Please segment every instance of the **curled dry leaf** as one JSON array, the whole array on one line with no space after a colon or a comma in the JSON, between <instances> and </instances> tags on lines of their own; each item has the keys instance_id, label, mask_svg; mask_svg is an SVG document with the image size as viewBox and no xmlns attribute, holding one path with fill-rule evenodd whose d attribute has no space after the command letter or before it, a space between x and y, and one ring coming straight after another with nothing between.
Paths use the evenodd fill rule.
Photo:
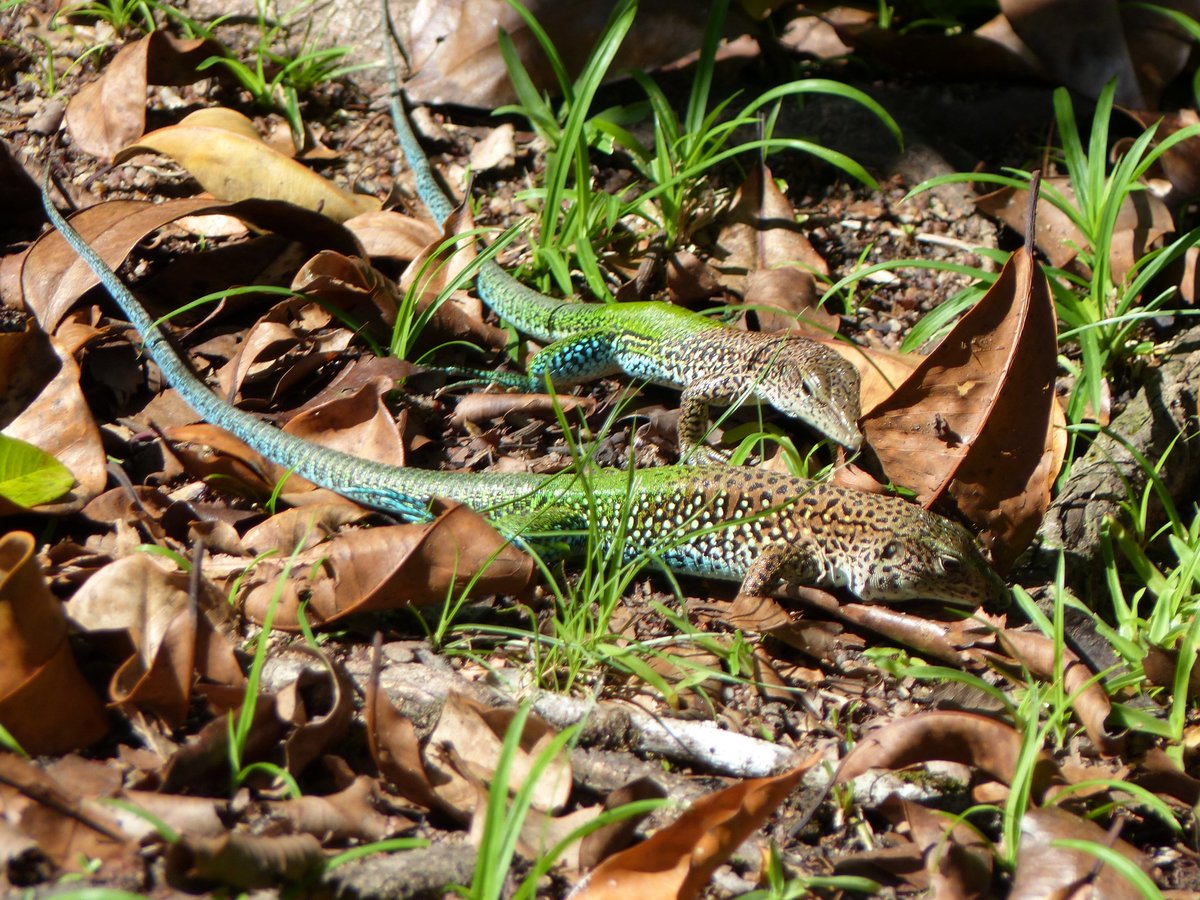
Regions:
<instances>
[{"instance_id":1,"label":"curled dry leaf","mask_svg":"<svg viewBox=\"0 0 1200 900\"><path fill-rule=\"evenodd\" d=\"M828 276L828 266L817 253L797 222L794 208L776 185L769 169L762 165L754 167L739 190L725 224L718 235L717 248L722 255L720 268L725 286L743 295L745 304L754 306L763 329L769 331L796 328L801 318L816 332L836 333L840 319L814 306L818 294L812 272Z\"/></svg>"},{"instance_id":2,"label":"curled dry leaf","mask_svg":"<svg viewBox=\"0 0 1200 900\"><path fill-rule=\"evenodd\" d=\"M1163 236L1175 231L1175 225L1167 203L1150 191L1134 191L1127 196L1120 207L1113 231L1110 258L1112 277L1118 283L1124 279L1136 263L1158 244ZM1036 245L1052 265L1059 268L1082 267L1075 262L1080 247L1086 246L1086 239L1069 217L1041 195L1037 203ZM976 203L980 209L1017 231L1021 231L1028 219L1028 190L1005 187L978 197ZM1071 203L1075 202L1070 179L1065 176L1052 176L1044 181Z\"/></svg>"},{"instance_id":3,"label":"curled dry leaf","mask_svg":"<svg viewBox=\"0 0 1200 900\"><path fill-rule=\"evenodd\" d=\"M209 57L221 54L221 49L215 42L203 39L179 39L162 30L156 30L119 50L97 80L83 86L70 101L66 111L66 122L76 148L108 161L124 146L142 135L145 127L147 84L187 84L204 77L196 72L196 66Z\"/></svg>"},{"instance_id":4,"label":"curled dry leaf","mask_svg":"<svg viewBox=\"0 0 1200 900\"><path fill-rule=\"evenodd\" d=\"M287 821L294 831L313 835L326 844L343 844L349 841L369 842L381 840L398 830L395 823L375 807L382 800L376 779L360 775L346 788L338 793L324 796L307 795L293 800L279 801L266 804L272 817Z\"/></svg>"},{"instance_id":5,"label":"curled dry leaf","mask_svg":"<svg viewBox=\"0 0 1200 900\"><path fill-rule=\"evenodd\" d=\"M896 770L932 760L951 761L974 767L1006 785L1011 784L1020 751L1021 737L1012 727L984 716L964 712L930 711L890 722L866 735L841 761L835 779L836 783L846 783L874 768ZM1051 756L1041 752L1033 772L1033 796L1039 799L1050 785L1064 782Z\"/></svg>"},{"instance_id":6,"label":"curled dry leaf","mask_svg":"<svg viewBox=\"0 0 1200 900\"><path fill-rule=\"evenodd\" d=\"M0 333L0 422L4 434L34 445L66 466L74 478L74 487L61 499L53 503L39 505L36 511L46 514L64 514L77 511L103 490L107 481L107 461L99 432L81 389L79 368L70 353L27 321L24 330ZM0 500L0 514L22 510L5 500Z\"/></svg>"},{"instance_id":7,"label":"curled dry leaf","mask_svg":"<svg viewBox=\"0 0 1200 900\"><path fill-rule=\"evenodd\" d=\"M806 772L819 762L822 754L818 752L795 768L775 776L743 781L723 790L706 795L694 803L673 823L639 844L609 857L594 869L571 896L573 900L627 900L632 896L682 900L698 896L715 871L776 809L794 790Z\"/></svg>"},{"instance_id":8,"label":"curled dry leaf","mask_svg":"<svg viewBox=\"0 0 1200 900\"><path fill-rule=\"evenodd\" d=\"M244 891L277 887L281 884L301 882L320 873L324 867L325 861L320 842L310 834L274 836L259 836L235 831L216 838L184 836L167 849L167 882L176 888L192 892L221 887Z\"/></svg>"},{"instance_id":9,"label":"curled dry leaf","mask_svg":"<svg viewBox=\"0 0 1200 900\"><path fill-rule=\"evenodd\" d=\"M185 216L218 213L232 215L258 227L272 231L302 243L313 250L331 248L347 254L362 254L357 241L348 231L323 216L280 201L255 199L232 203L202 198L191 198L152 203L144 201L120 200L98 204L71 216L71 223L82 236L112 268L117 269L131 250L152 231ZM83 294L99 283L95 275L57 231L51 230L41 236L25 256L21 277L24 301L46 333L53 333L64 316Z\"/></svg>"},{"instance_id":10,"label":"curled dry leaf","mask_svg":"<svg viewBox=\"0 0 1200 900\"><path fill-rule=\"evenodd\" d=\"M376 198L346 191L287 156L273 149L256 136L252 138L235 111L225 110L225 115L216 120L208 110L199 119L194 112L175 125L149 133L117 154L113 162L121 163L140 153L153 152L169 156L186 169L206 190L219 199L233 201L255 198L285 201L305 209L317 212L339 223L362 213L380 209L381 203Z\"/></svg>"},{"instance_id":11,"label":"curled dry leaf","mask_svg":"<svg viewBox=\"0 0 1200 900\"><path fill-rule=\"evenodd\" d=\"M365 713L368 747L381 777L406 799L428 809L443 809L446 813L457 814L456 810L444 807L441 798L434 789L424 765L420 742L413 722L396 709L379 683L382 638L378 634L373 648L371 677L367 686L365 702Z\"/></svg>"},{"instance_id":12,"label":"curled dry leaf","mask_svg":"<svg viewBox=\"0 0 1200 900\"><path fill-rule=\"evenodd\" d=\"M40 851L64 871L80 871L94 860L102 861L112 877L142 867L137 858L138 849L108 810L96 803L94 796L78 789L68 780L59 780L13 753L2 753L0 757L0 801L5 809L5 820L20 833L35 840ZM61 697L47 699L46 711L50 710Z\"/></svg>"},{"instance_id":13,"label":"curled dry leaf","mask_svg":"<svg viewBox=\"0 0 1200 900\"><path fill-rule=\"evenodd\" d=\"M931 810L903 799L899 805L904 821L909 825L909 836L921 850L929 878L932 897L959 900L984 900L991 895L992 874L994 858L991 846L980 834L957 817L945 812Z\"/></svg>"},{"instance_id":14,"label":"curled dry leaf","mask_svg":"<svg viewBox=\"0 0 1200 900\"><path fill-rule=\"evenodd\" d=\"M1032 253L1032 227L1028 227L1026 245L1012 254L995 283L892 395L863 418L863 430L890 480L914 489L925 507L952 498L961 513L986 531L997 567L1004 570L1032 539L1050 502L1050 489L1057 470L1054 387L1057 368L1056 317L1048 285Z\"/></svg>"},{"instance_id":15,"label":"curled dry leaf","mask_svg":"<svg viewBox=\"0 0 1200 900\"><path fill-rule=\"evenodd\" d=\"M364 213L347 220L344 224L359 240L370 258L383 258L407 262L413 260L425 247L440 238L440 231L432 222L399 213L392 209Z\"/></svg>"},{"instance_id":16,"label":"curled dry leaf","mask_svg":"<svg viewBox=\"0 0 1200 900\"><path fill-rule=\"evenodd\" d=\"M452 692L446 699L437 723L427 742L424 763L442 807L465 821L470 819L480 800L476 787L490 784L495 774L505 736L516 712L513 707L489 708L457 692ZM539 716L531 714L526 719L508 774L509 792L518 791L532 776L537 760L555 736L555 731ZM572 786L572 771L567 751L561 750L541 771L533 788L530 802L533 810L555 814L565 806Z\"/></svg>"},{"instance_id":17,"label":"curled dry leaf","mask_svg":"<svg viewBox=\"0 0 1200 900\"><path fill-rule=\"evenodd\" d=\"M88 745L103 737L107 730L103 705L77 668L67 638L67 622L60 602L50 591L35 555L35 541L29 533L13 531L0 538L0 722L27 752L34 755L63 753Z\"/></svg>"},{"instance_id":18,"label":"curled dry leaf","mask_svg":"<svg viewBox=\"0 0 1200 900\"><path fill-rule=\"evenodd\" d=\"M1114 735L1107 730L1107 719L1112 708L1107 693L1101 683L1071 649L1066 647L1061 649L1062 673L1054 672L1055 650L1053 641L1039 633L1006 629L997 634L1001 647L1034 675L1051 681L1061 675L1065 691L1072 697L1072 704L1094 746L1104 755L1120 755L1125 751L1125 735Z\"/></svg>"},{"instance_id":19,"label":"curled dry leaf","mask_svg":"<svg viewBox=\"0 0 1200 900\"><path fill-rule=\"evenodd\" d=\"M451 505L432 522L342 532L294 558L292 578L285 588L275 618L276 629L297 630L299 602L306 598L308 621L315 626L328 624L355 613L439 604L469 588L473 596L521 592L533 580L533 561L498 534L479 515L464 506ZM261 622L276 590L276 579L287 560L275 559L261 562L243 582L246 590L245 613L251 620Z\"/></svg>"},{"instance_id":20,"label":"curled dry leaf","mask_svg":"<svg viewBox=\"0 0 1200 900\"><path fill-rule=\"evenodd\" d=\"M1200 137L1194 136L1185 139L1166 150L1158 159L1152 171L1158 171L1171 184L1171 191L1166 203L1176 206L1200 196ZM1156 139L1160 141L1186 128L1196 128L1200 123L1200 116L1195 109L1182 109L1177 112L1161 113L1126 109L1122 110L1146 129L1157 124Z\"/></svg>"},{"instance_id":21,"label":"curled dry leaf","mask_svg":"<svg viewBox=\"0 0 1200 900\"><path fill-rule=\"evenodd\" d=\"M1029 810L1022 819L1020 844L1016 855L1017 865L1009 895L1010 900L1039 900L1050 897L1093 897L1108 900L1140 900L1144 895L1122 875L1107 865L1099 866L1097 857L1084 851L1055 846L1053 842L1063 839L1080 840L1115 849L1144 871L1151 871L1151 861L1126 841L1112 836L1097 824L1058 807ZM1080 895L1068 891L1081 888L1086 889Z\"/></svg>"},{"instance_id":22,"label":"curled dry leaf","mask_svg":"<svg viewBox=\"0 0 1200 900\"><path fill-rule=\"evenodd\" d=\"M453 427L462 428L469 422L479 422L513 416L522 419L542 419L555 422L558 409L569 416L579 410L585 417L595 410L596 399L586 396L493 392L480 392L466 395L459 400L451 419Z\"/></svg>"},{"instance_id":23,"label":"curled dry leaf","mask_svg":"<svg viewBox=\"0 0 1200 900\"><path fill-rule=\"evenodd\" d=\"M88 631L126 632L134 651L115 672L108 688L112 703L158 714L171 729L181 727L187 717L193 683L198 676L212 683L240 688L245 682L228 636L228 605L207 579L200 579L200 596L191 598L189 574L164 568L164 563L144 553L136 553L109 564L90 577L67 604L67 612L76 624Z\"/></svg>"},{"instance_id":24,"label":"curled dry leaf","mask_svg":"<svg viewBox=\"0 0 1200 900\"><path fill-rule=\"evenodd\" d=\"M409 27L409 56L415 76L405 84L405 94L416 102L461 104L489 109L518 101L497 43L498 28L508 33L535 86L540 89L557 90L559 84L533 33L514 9L502 0L421 0L413 11ZM662 0L644 7L620 48L610 71L651 70L700 47L705 21L690 0ZM581 72L614 4L592 0L535 0L525 4L544 28L572 78ZM736 6L727 18L725 35L736 38L749 24Z\"/></svg>"},{"instance_id":25,"label":"curled dry leaf","mask_svg":"<svg viewBox=\"0 0 1200 900\"><path fill-rule=\"evenodd\" d=\"M284 768L297 777L312 762L342 743L347 733L354 710L353 689L345 672L321 650L300 644L298 648L315 657L323 667L324 674L307 668L301 676L281 689L275 698L275 711L279 720L291 723L293 727L282 746Z\"/></svg>"}]
</instances>

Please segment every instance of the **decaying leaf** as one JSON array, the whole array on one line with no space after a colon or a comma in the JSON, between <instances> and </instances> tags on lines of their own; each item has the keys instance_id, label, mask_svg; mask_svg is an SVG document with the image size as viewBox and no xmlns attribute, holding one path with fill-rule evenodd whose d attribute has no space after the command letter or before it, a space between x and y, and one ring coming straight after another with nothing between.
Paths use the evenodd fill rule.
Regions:
<instances>
[{"instance_id":1,"label":"decaying leaf","mask_svg":"<svg viewBox=\"0 0 1200 900\"><path fill-rule=\"evenodd\" d=\"M538 89L557 90L557 81L531 30L510 5L498 0L420 0L410 19L409 57L416 75L405 84L405 93L417 102L462 104L490 109L517 101L497 43L497 29L507 31ZM681 57L700 46L705 20L687 0L661 0L644 8L622 44L611 69L612 73L652 69ZM581 71L614 4L592 0L534 0L526 5L549 35L568 72L574 77ZM727 37L742 34L748 23L737 11L730 14L725 31Z\"/></svg>"},{"instance_id":2,"label":"decaying leaf","mask_svg":"<svg viewBox=\"0 0 1200 900\"><path fill-rule=\"evenodd\" d=\"M776 776L743 781L723 790L709 794L694 803L672 824L635 846L609 857L593 870L572 896L576 900L627 900L632 896L683 899L697 897L716 869L760 826L797 786L806 772L820 761L822 754L818 752L795 768Z\"/></svg>"},{"instance_id":3,"label":"decaying leaf","mask_svg":"<svg viewBox=\"0 0 1200 900\"><path fill-rule=\"evenodd\" d=\"M753 167L740 189L717 240L723 284L730 289L741 294L746 305L754 308L764 331L798 328L798 323L808 322L808 328L817 332L837 333L839 318L814 305L818 297L813 273L828 275L828 266L817 253L797 222L794 208L776 184L769 169L761 165Z\"/></svg>"},{"instance_id":4,"label":"decaying leaf","mask_svg":"<svg viewBox=\"0 0 1200 900\"><path fill-rule=\"evenodd\" d=\"M1022 817L1020 845L1017 854L1017 866L1009 896L1010 900L1038 900L1049 897L1095 897L1107 900L1136 900L1145 896L1122 875L1107 865L1100 866L1097 857L1083 850L1056 846L1054 842L1063 839L1081 840L1103 847L1111 847L1144 871L1150 872L1151 863L1145 856L1127 842L1108 833L1097 824L1058 807L1031 809ZM1068 893L1081 888L1082 893Z\"/></svg>"},{"instance_id":5,"label":"decaying leaf","mask_svg":"<svg viewBox=\"0 0 1200 900\"><path fill-rule=\"evenodd\" d=\"M82 391L79 368L71 354L36 328L32 321L27 321L23 330L0 332L0 422L5 436L29 443L52 457L68 470L71 482L65 495L39 505L38 512L50 514L74 512L102 491L107 479L106 460L99 432ZM0 498L0 514L21 511L21 507Z\"/></svg>"},{"instance_id":6,"label":"decaying leaf","mask_svg":"<svg viewBox=\"0 0 1200 900\"><path fill-rule=\"evenodd\" d=\"M353 235L324 216L280 201L253 199L232 203L203 198L189 198L154 203L130 200L108 201L84 210L71 217L71 223L107 264L116 269L138 243L157 228L185 216L219 213L236 216L253 225L276 232L302 243L313 251L328 248L347 254L361 255L362 251ZM98 279L57 231L50 230L41 236L25 256L21 277L24 301L46 333L53 333L63 317L85 292L98 284Z\"/></svg>"},{"instance_id":7,"label":"decaying leaf","mask_svg":"<svg viewBox=\"0 0 1200 900\"><path fill-rule=\"evenodd\" d=\"M13 531L0 538L0 722L29 754L59 754L89 745L105 735L107 727L103 706L76 666L68 639L67 623L59 600L50 592L41 567L35 557L35 541L29 533Z\"/></svg>"},{"instance_id":8,"label":"decaying leaf","mask_svg":"<svg viewBox=\"0 0 1200 900\"><path fill-rule=\"evenodd\" d=\"M515 708L488 708L460 693L452 693L446 699L436 726L427 742L424 763L442 807L467 820L479 804L476 786L489 785L495 774L506 732L513 721ZM538 716L530 715L526 719L508 774L509 790L515 792L532 777L536 761L555 736L555 731ZM572 786L571 764L564 750L544 765L533 788L531 803L532 809L547 813L558 813L565 805Z\"/></svg>"},{"instance_id":9,"label":"decaying leaf","mask_svg":"<svg viewBox=\"0 0 1200 900\"><path fill-rule=\"evenodd\" d=\"M983 528L998 568L1005 569L1031 540L1048 506L1055 470L1054 415L1057 362L1056 316L1048 285L1033 256L1033 221L1026 230L1026 245L1013 253L995 283L894 393L863 419L863 430L890 480L913 489L925 507L950 498L965 517Z\"/></svg>"},{"instance_id":10,"label":"decaying leaf","mask_svg":"<svg viewBox=\"0 0 1200 900\"><path fill-rule=\"evenodd\" d=\"M125 631L135 651L114 674L108 690L113 703L142 709L160 716L172 728L181 727L187 715L194 681L198 676L214 683L238 687L245 683L229 637L228 606L224 599L206 579L199 582L199 597L191 597L189 576L143 553L136 553L109 564L94 575L75 593L66 609L76 624L89 631Z\"/></svg>"},{"instance_id":11,"label":"decaying leaf","mask_svg":"<svg viewBox=\"0 0 1200 900\"><path fill-rule=\"evenodd\" d=\"M1010 726L982 715L945 711L930 711L893 721L866 735L842 760L836 776L837 783L845 783L874 768L895 770L931 760L952 761L975 767L1003 784L1010 784L1016 769L1021 743L1021 735ZM1033 769L1033 797L1038 798L1053 784L1062 782L1062 777L1050 756L1042 752Z\"/></svg>"},{"instance_id":12,"label":"decaying leaf","mask_svg":"<svg viewBox=\"0 0 1200 900\"><path fill-rule=\"evenodd\" d=\"M192 891L200 891L220 886L246 891L302 881L319 873L326 861L319 840L310 834L267 836L232 832L215 838L185 836L178 842L170 846L167 853L167 880L175 887Z\"/></svg>"},{"instance_id":13,"label":"decaying leaf","mask_svg":"<svg viewBox=\"0 0 1200 900\"><path fill-rule=\"evenodd\" d=\"M230 124L237 113L226 109L226 119L214 120L209 109L198 121L191 114L176 124L150 133L120 151L113 161L120 163L140 153L153 152L169 156L186 169L212 195L222 200L268 199L285 201L340 222L365 212L378 210L382 204L376 198L348 192L258 139L250 137L244 124Z\"/></svg>"},{"instance_id":14,"label":"decaying leaf","mask_svg":"<svg viewBox=\"0 0 1200 900\"><path fill-rule=\"evenodd\" d=\"M299 602L308 601L306 615L315 628L357 613L444 603L469 587L474 596L520 593L533 580L533 561L494 531L479 515L464 506L451 505L429 524L411 524L341 532L292 558L293 576L285 585L274 620L276 629L297 629ZM263 560L242 583L246 616L260 622L277 589L277 580L288 557Z\"/></svg>"},{"instance_id":15,"label":"decaying leaf","mask_svg":"<svg viewBox=\"0 0 1200 900\"><path fill-rule=\"evenodd\" d=\"M124 146L142 135L145 127L147 84L186 84L203 77L196 72L196 66L209 57L220 54L221 48L213 41L201 38L189 39L176 38L165 30L156 30L143 37L122 47L106 66L98 79L83 86L69 102L66 113L66 123L76 147L104 160L110 160Z\"/></svg>"}]
</instances>

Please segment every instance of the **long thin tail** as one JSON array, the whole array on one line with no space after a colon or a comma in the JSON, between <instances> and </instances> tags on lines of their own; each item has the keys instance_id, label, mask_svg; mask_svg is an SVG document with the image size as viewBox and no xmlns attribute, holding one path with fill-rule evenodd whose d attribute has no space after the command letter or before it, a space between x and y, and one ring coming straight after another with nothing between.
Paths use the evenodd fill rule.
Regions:
<instances>
[{"instance_id":1,"label":"long thin tail","mask_svg":"<svg viewBox=\"0 0 1200 900\"><path fill-rule=\"evenodd\" d=\"M178 354L150 315L103 259L59 213L48 194L49 174L42 188L42 204L52 224L98 278L143 338L146 352L188 404L207 421L226 430L271 461L287 467L315 484L410 520L427 519L431 493L452 497L454 484L446 478L365 460L296 437L227 403L209 389Z\"/></svg>"},{"instance_id":2,"label":"long thin tail","mask_svg":"<svg viewBox=\"0 0 1200 900\"><path fill-rule=\"evenodd\" d=\"M558 336L552 328L551 319L565 302L540 293L517 281L492 260L481 265L477 281L477 288L481 299L499 315L521 331L541 341L555 340ZM387 0L382 0L385 31L385 45L389 78L389 105L395 132L403 155L414 176L417 192L422 202L440 226L444 224L456 207L442 189L416 136L403 105L393 45L396 40Z\"/></svg>"}]
</instances>

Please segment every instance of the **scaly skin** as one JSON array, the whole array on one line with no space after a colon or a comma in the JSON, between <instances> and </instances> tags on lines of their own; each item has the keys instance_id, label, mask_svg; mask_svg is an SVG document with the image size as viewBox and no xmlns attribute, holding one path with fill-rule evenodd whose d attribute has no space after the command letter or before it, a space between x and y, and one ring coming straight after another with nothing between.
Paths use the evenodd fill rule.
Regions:
<instances>
[{"instance_id":1,"label":"scaly skin","mask_svg":"<svg viewBox=\"0 0 1200 900\"><path fill-rule=\"evenodd\" d=\"M1007 589L981 555L970 534L959 525L893 497L855 492L773 472L723 466L676 466L636 471L598 470L584 483L574 476L452 473L409 469L365 460L295 437L225 402L196 377L122 281L55 209L44 186L43 203L53 225L93 271L144 339L144 347L170 384L204 419L232 433L263 456L330 490L411 521L427 520L433 497L450 498L478 509L508 538L548 555L570 555L582 549L590 525L609 550L623 525L622 551L628 560L644 555L658 558L675 572L742 582L742 593L758 595L777 583L848 589L867 602L926 598L961 604L1000 606L1007 600Z\"/></svg>"},{"instance_id":2,"label":"scaly skin","mask_svg":"<svg viewBox=\"0 0 1200 900\"><path fill-rule=\"evenodd\" d=\"M480 298L521 332L549 345L531 359L525 376L502 375L471 370L450 370L470 375L472 380L491 381L526 390L541 390L548 375L553 386L566 387L620 372L657 384L682 389L679 435L681 458L693 461L718 461L722 455L701 445L709 426L709 404L728 405L746 400L766 404L800 421L852 451L860 448L860 380L857 370L837 352L817 342L795 335L754 333L728 327L705 316L665 303L586 304L559 300L530 289L490 261L483 264L476 280ZM388 37L388 56L392 87L390 102L395 132L423 203L438 223L443 224L455 208L441 188L404 112Z\"/></svg>"}]
</instances>

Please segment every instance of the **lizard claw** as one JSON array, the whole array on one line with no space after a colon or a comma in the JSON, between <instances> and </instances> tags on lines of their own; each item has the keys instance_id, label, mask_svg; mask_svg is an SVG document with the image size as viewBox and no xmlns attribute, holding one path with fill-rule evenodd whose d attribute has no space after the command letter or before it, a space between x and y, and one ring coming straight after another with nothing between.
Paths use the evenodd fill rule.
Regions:
<instances>
[{"instance_id":1,"label":"lizard claw","mask_svg":"<svg viewBox=\"0 0 1200 900\"><path fill-rule=\"evenodd\" d=\"M688 465L728 465L731 456L729 452L717 449L704 444L697 444L690 448L682 450L680 456L680 463Z\"/></svg>"}]
</instances>

